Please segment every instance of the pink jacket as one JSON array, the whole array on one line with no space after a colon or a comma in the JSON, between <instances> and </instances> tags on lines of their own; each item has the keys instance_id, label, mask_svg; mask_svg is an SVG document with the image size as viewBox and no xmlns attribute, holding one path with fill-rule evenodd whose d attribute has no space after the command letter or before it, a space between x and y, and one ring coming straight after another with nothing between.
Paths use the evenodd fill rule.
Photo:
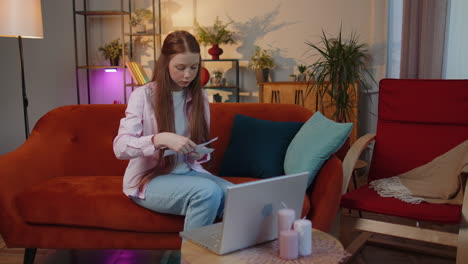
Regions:
<instances>
[{"instance_id":1,"label":"pink jacket","mask_svg":"<svg viewBox=\"0 0 468 264\"><path fill-rule=\"evenodd\" d=\"M123 182L123 192L128 196L135 196L144 199L145 195L145 187L142 192L138 192L138 188L136 185L143 173L155 167L158 163L159 151L152 142L152 138L158 131L153 108L153 95L155 87L155 83L150 83L136 89L131 93L125 113L125 117L121 119L118 133L113 142L113 147L116 158L124 160L128 159L130 160L125 172ZM194 161L190 162L187 160L189 167L193 170L201 172L208 173L200 164L210 159L209 155L201 161ZM204 92L205 102L205 114L209 126L210 120L210 114L208 98ZM189 113L192 98L189 94L186 99L186 113Z\"/></svg>"}]
</instances>

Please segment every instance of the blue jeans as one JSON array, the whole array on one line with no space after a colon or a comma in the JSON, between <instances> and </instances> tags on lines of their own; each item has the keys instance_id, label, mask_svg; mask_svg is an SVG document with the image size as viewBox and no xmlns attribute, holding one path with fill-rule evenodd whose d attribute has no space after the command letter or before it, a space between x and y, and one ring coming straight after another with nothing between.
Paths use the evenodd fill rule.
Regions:
<instances>
[{"instance_id":1,"label":"blue jeans","mask_svg":"<svg viewBox=\"0 0 468 264\"><path fill-rule=\"evenodd\" d=\"M211 224L215 221L216 216L222 217L224 206L224 202L226 191L226 187L233 184L219 177L212 175L191 170L187 173L183 174L173 174L161 175L154 178L147 184L144 200L137 197L130 197L133 201L141 206L156 212L179 215L185 215L184 230L188 230Z\"/></svg>"}]
</instances>

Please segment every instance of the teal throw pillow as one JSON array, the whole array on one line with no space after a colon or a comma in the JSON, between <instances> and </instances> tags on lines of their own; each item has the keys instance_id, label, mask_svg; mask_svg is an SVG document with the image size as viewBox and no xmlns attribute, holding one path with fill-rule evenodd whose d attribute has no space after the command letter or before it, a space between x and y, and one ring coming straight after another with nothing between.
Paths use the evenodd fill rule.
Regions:
<instances>
[{"instance_id":1,"label":"teal throw pillow","mask_svg":"<svg viewBox=\"0 0 468 264\"><path fill-rule=\"evenodd\" d=\"M287 150L284 162L284 170L286 174L292 174L307 171L311 174L309 176L308 187L312 184L318 172L322 166L329 157L341 148L351 132L353 125L352 123L338 123L327 118L317 111L301 128L291 142Z\"/></svg>"},{"instance_id":2,"label":"teal throw pillow","mask_svg":"<svg viewBox=\"0 0 468 264\"><path fill-rule=\"evenodd\" d=\"M260 178L267 178L284 175L283 163L286 151L291 141L304 123L300 122L278 122L258 119L251 117L237 114L234 118L230 140L222 161L219 176L251 177Z\"/></svg>"}]
</instances>

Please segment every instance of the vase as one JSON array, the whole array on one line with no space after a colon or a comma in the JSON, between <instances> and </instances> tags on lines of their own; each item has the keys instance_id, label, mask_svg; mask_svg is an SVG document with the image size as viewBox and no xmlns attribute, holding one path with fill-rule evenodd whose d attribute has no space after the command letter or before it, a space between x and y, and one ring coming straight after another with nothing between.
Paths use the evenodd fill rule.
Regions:
<instances>
[{"instance_id":1,"label":"vase","mask_svg":"<svg viewBox=\"0 0 468 264\"><path fill-rule=\"evenodd\" d=\"M201 86L205 86L208 82L210 79L210 74L208 70L204 67L202 67L200 73L200 78Z\"/></svg>"},{"instance_id":2,"label":"vase","mask_svg":"<svg viewBox=\"0 0 468 264\"><path fill-rule=\"evenodd\" d=\"M211 80L211 85L214 86L224 86L225 83L225 79L222 77L212 77Z\"/></svg>"},{"instance_id":3,"label":"vase","mask_svg":"<svg viewBox=\"0 0 468 264\"><path fill-rule=\"evenodd\" d=\"M118 66L119 64L119 62L120 58L118 57L116 58L112 58L108 59L110 60L110 65L113 66Z\"/></svg>"},{"instance_id":4,"label":"vase","mask_svg":"<svg viewBox=\"0 0 468 264\"><path fill-rule=\"evenodd\" d=\"M306 74L304 73L302 73L297 76L297 81L301 82L305 82L306 80Z\"/></svg>"},{"instance_id":5,"label":"vase","mask_svg":"<svg viewBox=\"0 0 468 264\"><path fill-rule=\"evenodd\" d=\"M208 51L209 54L212 55L212 60L219 60L219 56L223 53L223 50L220 48L219 48L218 44L213 44L211 48Z\"/></svg>"},{"instance_id":6,"label":"vase","mask_svg":"<svg viewBox=\"0 0 468 264\"><path fill-rule=\"evenodd\" d=\"M146 25L144 24L140 24L135 27L136 33L145 33L146 31Z\"/></svg>"},{"instance_id":7,"label":"vase","mask_svg":"<svg viewBox=\"0 0 468 264\"><path fill-rule=\"evenodd\" d=\"M266 69L262 69L263 77L263 82L268 82L269 80L269 70L267 67Z\"/></svg>"},{"instance_id":8,"label":"vase","mask_svg":"<svg viewBox=\"0 0 468 264\"><path fill-rule=\"evenodd\" d=\"M263 82L268 82L269 80L269 69L267 68L265 69L260 69L256 70L256 78L258 83Z\"/></svg>"}]
</instances>

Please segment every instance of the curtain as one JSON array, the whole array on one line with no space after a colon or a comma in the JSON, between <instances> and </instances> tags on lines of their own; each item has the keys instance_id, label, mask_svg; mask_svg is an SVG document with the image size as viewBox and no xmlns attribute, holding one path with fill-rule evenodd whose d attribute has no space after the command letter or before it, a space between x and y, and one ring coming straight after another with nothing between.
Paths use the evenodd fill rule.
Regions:
<instances>
[{"instance_id":1,"label":"curtain","mask_svg":"<svg viewBox=\"0 0 468 264\"><path fill-rule=\"evenodd\" d=\"M403 7L403 21L402 36L401 59L400 78L433 79L438 79L442 78L443 72L443 64L446 24L448 0L404 0Z\"/></svg>"}]
</instances>

